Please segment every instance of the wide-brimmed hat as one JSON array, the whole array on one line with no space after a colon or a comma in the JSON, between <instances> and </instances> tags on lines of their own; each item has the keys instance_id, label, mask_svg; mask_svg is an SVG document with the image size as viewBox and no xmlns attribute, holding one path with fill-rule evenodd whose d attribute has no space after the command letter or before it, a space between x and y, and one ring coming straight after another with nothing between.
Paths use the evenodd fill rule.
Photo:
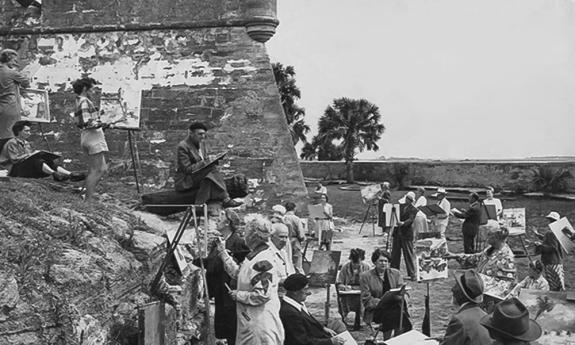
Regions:
<instances>
[{"instance_id":1,"label":"wide-brimmed hat","mask_svg":"<svg viewBox=\"0 0 575 345\"><path fill-rule=\"evenodd\" d=\"M485 316L480 320L480 324L492 332L499 334L504 338L527 342L534 341L540 337L542 333L541 327L535 321L530 319L528 310L516 297L503 301L496 305L493 313Z\"/></svg>"},{"instance_id":2,"label":"wide-brimmed hat","mask_svg":"<svg viewBox=\"0 0 575 345\"><path fill-rule=\"evenodd\" d=\"M415 196L416 197L414 192L410 191L411 192L407 192L405 196L406 200L408 198L412 200L413 201L415 200Z\"/></svg>"},{"instance_id":3,"label":"wide-brimmed hat","mask_svg":"<svg viewBox=\"0 0 575 345\"><path fill-rule=\"evenodd\" d=\"M551 220L558 221L560 218L560 216L558 212L553 211L549 213L545 218L547 218Z\"/></svg>"},{"instance_id":4,"label":"wide-brimmed hat","mask_svg":"<svg viewBox=\"0 0 575 345\"><path fill-rule=\"evenodd\" d=\"M471 302L476 303L483 303L483 298L484 284L482 279L476 271L471 269L460 274L456 274L455 277L456 281L461 289L466 298Z\"/></svg>"},{"instance_id":5,"label":"wide-brimmed hat","mask_svg":"<svg viewBox=\"0 0 575 345\"><path fill-rule=\"evenodd\" d=\"M441 188L441 187L437 189L437 193L440 194L447 194L446 190L445 188Z\"/></svg>"}]
</instances>

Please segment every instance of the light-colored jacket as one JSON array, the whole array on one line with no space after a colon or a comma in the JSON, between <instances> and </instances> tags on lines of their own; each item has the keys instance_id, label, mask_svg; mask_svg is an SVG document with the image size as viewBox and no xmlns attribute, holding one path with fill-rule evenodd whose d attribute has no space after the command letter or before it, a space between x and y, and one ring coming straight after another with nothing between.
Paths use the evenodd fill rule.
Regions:
<instances>
[{"instance_id":1,"label":"light-colored jacket","mask_svg":"<svg viewBox=\"0 0 575 345\"><path fill-rule=\"evenodd\" d=\"M285 336L284 329L279 316L280 304L278 293L279 279L275 265L275 253L273 249L265 245L256 249L249 254L239 267L228 254L222 254L221 257L224 262L224 268L229 275L237 278L237 326L236 345L283 345Z\"/></svg>"}]
</instances>

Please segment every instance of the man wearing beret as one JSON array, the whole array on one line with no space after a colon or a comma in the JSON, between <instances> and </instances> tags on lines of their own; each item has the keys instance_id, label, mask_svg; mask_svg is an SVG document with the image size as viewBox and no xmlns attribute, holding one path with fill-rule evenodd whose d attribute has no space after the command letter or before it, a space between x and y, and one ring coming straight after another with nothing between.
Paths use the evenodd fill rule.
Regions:
<instances>
[{"instance_id":1,"label":"man wearing beret","mask_svg":"<svg viewBox=\"0 0 575 345\"><path fill-rule=\"evenodd\" d=\"M208 157L204 143L207 131L207 127L202 122L193 122L189 127L187 137L177 145L177 168L175 176L175 189L179 192L186 192L194 189L198 189L194 203L197 204L203 204L215 200L222 201L225 208L238 206L242 203L232 200L229 196L223 176Z\"/></svg>"},{"instance_id":2,"label":"man wearing beret","mask_svg":"<svg viewBox=\"0 0 575 345\"><path fill-rule=\"evenodd\" d=\"M296 273L287 277L284 283L286 293L281 302L280 317L285 330L285 344L294 345L343 345L344 341L341 337L337 337L337 332L329 328L325 327L308 312L304 303L306 298L310 293L308 287L308 279L302 274ZM342 327L341 331L345 330L345 326Z\"/></svg>"},{"instance_id":3,"label":"man wearing beret","mask_svg":"<svg viewBox=\"0 0 575 345\"><path fill-rule=\"evenodd\" d=\"M483 282L478 273L474 270L468 270L460 275L456 275L456 282L452 289L452 300L455 305L459 307L458 312L453 316L448 325L444 339L440 345L489 345L493 342L486 328L482 327L480 324L481 319L487 315L478 305L483 302Z\"/></svg>"}]
</instances>

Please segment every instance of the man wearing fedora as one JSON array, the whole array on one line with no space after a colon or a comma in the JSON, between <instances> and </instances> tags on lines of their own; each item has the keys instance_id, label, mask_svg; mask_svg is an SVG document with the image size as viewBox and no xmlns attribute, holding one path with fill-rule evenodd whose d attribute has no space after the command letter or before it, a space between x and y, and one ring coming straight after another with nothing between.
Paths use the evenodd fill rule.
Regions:
<instances>
[{"instance_id":1,"label":"man wearing fedora","mask_svg":"<svg viewBox=\"0 0 575 345\"><path fill-rule=\"evenodd\" d=\"M462 274L455 275L456 282L452 289L452 300L455 305L459 307L458 312L453 316L448 325L444 339L440 345L490 345L492 340L487 330L480 325L480 320L487 315L478 305L483 302L483 282L478 273L474 270L467 270Z\"/></svg>"},{"instance_id":2,"label":"man wearing fedora","mask_svg":"<svg viewBox=\"0 0 575 345\"><path fill-rule=\"evenodd\" d=\"M485 316L481 319L480 324L488 330L491 337L494 340L493 345L528 345L533 341L537 340L542 334L542 330L536 321L530 319L528 309L516 298L512 298L503 301L497 304L493 313Z\"/></svg>"},{"instance_id":3,"label":"man wearing fedora","mask_svg":"<svg viewBox=\"0 0 575 345\"><path fill-rule=\"evenodd\" d=\"M284 286L286 293L281 302L280 316L285 332L285 340L284 344L295 345L342 345L346 342L344 339L335 335L346 330L345 325L340 321L336 321L332 320L328 321L329 328L324 326L316 319L311 315L305 306L305 300L310 293L308 287L309 282L305 275L299 273L295 273L287 277L284 282Z\"/></svg>"}]
</instances>

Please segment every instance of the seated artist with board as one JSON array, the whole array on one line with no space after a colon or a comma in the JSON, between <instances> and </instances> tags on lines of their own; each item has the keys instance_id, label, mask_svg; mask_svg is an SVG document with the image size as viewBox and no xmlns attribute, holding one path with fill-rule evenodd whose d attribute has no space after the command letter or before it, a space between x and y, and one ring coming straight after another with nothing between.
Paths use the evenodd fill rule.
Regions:
<instances>
[{"instance_id":1,"label":"seated artist with board","mask_svg":"<svg viewBox=\"0 0 575 345\"><path fill-rule=\"evenodd\" d=\"M342 336L337 335L346 331L345 325L339 320L329 320L327 328L310 314L305 305L305 301L308 295L312 295L308 288L309 280L304 274L296 273L287 277L284 283L286 293L282 300L279 315L285 331L285 344L296 345L345 345L345 340Z\"/></svg>"},{"instance_id":2,"label":"seated artist with board","mask_svg":"<svg viewBox=\"0 0 575 345\"><path fill-rule=\"evenodd\" d=\"M0 166L8 171L8 176L14 177L41 178L51 176L57 181L63 181L71 179L77 181L84 179L84 174L75 174L57 165L54 161L60 157L59 155L44 151L34 151L27 139L31 136L31 123L28 121L18 121L12 127L12 131L15 137L7 141L0 154Z\"/></svg>"},{"instance_id":3,"label":"seated artist with board","mask_svg":"<svg viewBox=\"0 0 575 345\"><path fill-rule=\"evenodd\" d=\"M209 201L221 201L224 208L233 207L237 207L243 203L230 199L223 176L219 171L217 167L218 161L225 156L225 153L217 156L212 159L208 159L204 142L206 136L207 128L202 122L193 122L189 127L187 137L177 145L177 168L175 176L175 189L179 192L187 192L194 189L198 189L194 202L196 204L203 204Z\"/></svg>"}]
</instances>

